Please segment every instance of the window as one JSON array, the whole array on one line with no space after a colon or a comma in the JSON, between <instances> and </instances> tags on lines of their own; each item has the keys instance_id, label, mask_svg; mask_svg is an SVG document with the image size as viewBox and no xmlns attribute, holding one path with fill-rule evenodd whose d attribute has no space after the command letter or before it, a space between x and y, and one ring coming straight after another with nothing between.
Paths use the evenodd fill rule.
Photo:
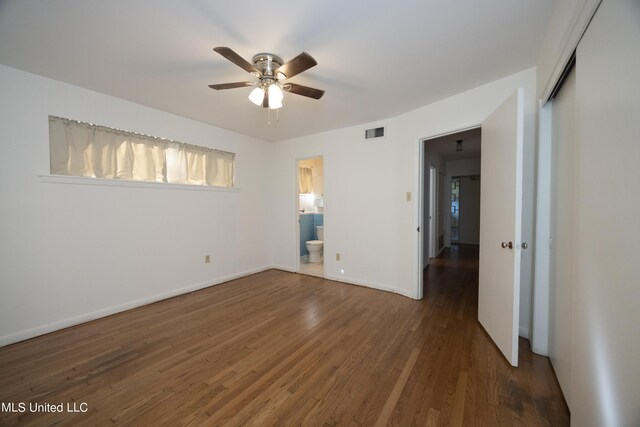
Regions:
<instances>
[{"instance_id":1,"label":"window","mask_svg":"<svg viewBox=\"0 0 640 427\"><path fill-rule=\"evenodd\" d=\"M460 206L460 202L459 198L460 194L460 177L453 177L451 183L451 243L459 243L459 226Z\"/></svg>"},{"instance_id":2,"label":"window","mask_svg":"<svg viewBox=\"0 0 640 427\"><path fill-rule=\"evenodd\" d=\"M49 116L51 174L122 180L225 187L233 187L235 160L235 154L227 152L109 128L62 118Z\"/></svg>"}]
</instances>

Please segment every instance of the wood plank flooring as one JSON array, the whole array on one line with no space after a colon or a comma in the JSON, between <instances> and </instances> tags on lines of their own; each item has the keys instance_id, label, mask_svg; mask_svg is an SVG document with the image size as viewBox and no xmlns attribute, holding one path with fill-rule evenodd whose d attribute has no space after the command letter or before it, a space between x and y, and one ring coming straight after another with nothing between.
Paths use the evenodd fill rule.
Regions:
<instances>
[{"instance_id":1,"label":"wood plank flooring","mask_svg":"<svg viewBox=\"0 0 640 427\"><path fill-rule=\"evenodd\" d=\"M417 302L398 295L275 270L265 272L29 340L0 349L0 402L27 403L27 412L0 412L0 425L224 425L239 426L300 425L324 426L341 425L496 426L500 425L567 426L570 418L548 359L531 354L527 340L521 340L520 368L510 367L477 322L477 249L460 247L446 253L425 271L425 299ZM29 402L87 404L87 413L31 413L28 409Z\"/></svg>"}]
</instances>

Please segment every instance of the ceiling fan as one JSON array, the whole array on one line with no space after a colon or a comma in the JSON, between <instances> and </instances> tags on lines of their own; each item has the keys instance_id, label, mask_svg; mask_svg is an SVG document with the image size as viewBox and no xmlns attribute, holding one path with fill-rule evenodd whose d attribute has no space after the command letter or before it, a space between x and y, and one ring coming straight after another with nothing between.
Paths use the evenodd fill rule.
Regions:
<instances>
[{"instance_id":1,"label":"ceiling fan","mask_svg":"<svg viewBox=\"0 0 640 427\"><path fill-rule=\"evenodd\" d=\"M322 90L284 81L318 64L313 57L307 53L303 52L286 63L278 56L270 53L259 53L255 55L250 63L228 47L217 47L213 50L259 79L256 83L248 81L208 85L211 89L219 90L255 86L249 97L253 103L264 108L275 109L282 107L283 91L319 100L324 94Z\"/></svg>"}]
</instances>

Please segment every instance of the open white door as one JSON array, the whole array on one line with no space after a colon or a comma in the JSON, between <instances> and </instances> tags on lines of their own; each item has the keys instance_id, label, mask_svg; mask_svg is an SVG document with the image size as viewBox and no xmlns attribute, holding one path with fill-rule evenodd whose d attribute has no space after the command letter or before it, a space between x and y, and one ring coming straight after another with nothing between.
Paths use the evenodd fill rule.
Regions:
<instances>
[{"instance_id":1,"label":"open white door","mask_svg":"<svg viewBox=\"0 0 640 427\"><path fill-rule=\"evenodd\" d=\"M518 347L520 279L522 199L523 132L524 118L524 89L519 89L482 123L481 152L481 200L479 272L479 296L478 315L479 321L513 367L518 365Z\"/></svg>"}]
</instances>

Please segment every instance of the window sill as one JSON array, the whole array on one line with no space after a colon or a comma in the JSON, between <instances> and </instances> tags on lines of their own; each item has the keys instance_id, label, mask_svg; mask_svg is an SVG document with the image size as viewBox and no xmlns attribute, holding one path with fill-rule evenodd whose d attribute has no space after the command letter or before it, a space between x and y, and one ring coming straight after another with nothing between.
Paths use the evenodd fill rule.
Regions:
<instances>
[{"instance_id":1,"label":"window sill","mask_svg":"<svg viewBox=\"0 0 640 427\"><path fill-rule=\"evenodd\" d=\"M186 190L191 191L237 192L241 189L233 186L233 188L198 185L165 183L125 180L84 177L46 174L37 174L39 181L45 183L104 186L127 187L157 189Z\"/></svg>"}]
</instances>

